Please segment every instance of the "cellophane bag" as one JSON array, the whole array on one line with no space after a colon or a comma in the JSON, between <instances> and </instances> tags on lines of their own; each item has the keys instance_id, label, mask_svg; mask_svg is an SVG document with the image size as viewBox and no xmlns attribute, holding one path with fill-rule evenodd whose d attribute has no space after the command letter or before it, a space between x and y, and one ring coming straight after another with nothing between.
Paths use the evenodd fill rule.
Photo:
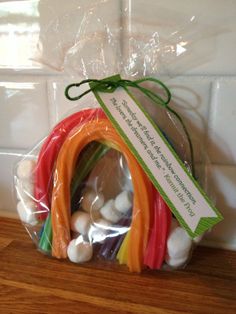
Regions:
<instances>
[{"instance_id":1,"label":"cellophane bag","mask_svg":"<svg viewBox=\"0 0 236 314\"><path fill-rule=\"evenodd\" d=\"M130 271L139 272L143 269L183 268L190 260L193 247L202 240L202 235L192 239L178 221L109 119L94 97L92 103L78 100L72 110L56 123L48 135L37 144L15 167L14 180L17 199L17 211L22 222L37 248L42 253L58 259L68 259L76 264L98 259L127 265ZM101 79L117 73L125 79L134 79L152 76L161 78L168 85L169 67L179 67L190 54L201 28L192 17L174 15L173 12L160 9L157 16L164 22L164 16L170 16L176 21L159 32L158 27L144 37L134 33L127 35L127 30L113 27L115 21L103 16L103 7L111 5L111 1L98 1L98 3L81 8L70 8L67 13L54 19L50 18L40 38L36 60L64 74L68 82L87 79ZM197 143L196 138L191 142L183 124L166 106L157 106L137 89L133 92L145 110L151 117L190 174L199 182L204 190L209 194L208 177L205 167L195 167L192 143ZM146 86L162 97L164 91L147 81ZM125 46L120 44L120 38L122 31L126 40ZM66 45L61 29L68 34L69 40ZM205 164L207 158L203 150L201 157ZM81 19L75 18L79 14Z\"/></svg>"}]
</instances>

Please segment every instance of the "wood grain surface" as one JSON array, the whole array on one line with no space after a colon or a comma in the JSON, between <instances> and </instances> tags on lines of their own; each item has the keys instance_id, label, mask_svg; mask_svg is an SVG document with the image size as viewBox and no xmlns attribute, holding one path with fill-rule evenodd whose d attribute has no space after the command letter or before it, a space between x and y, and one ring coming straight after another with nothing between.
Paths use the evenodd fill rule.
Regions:
<instances>
[{"instance_id":1,"label":"wood grain surface","mask_svg":"<svg viewBox=\"0 0 236 314\"><path fill-rule=\"evenodd\" d=\"M236 252L199 247L195 250L192 260L185 270L177 271L144 271L141 275L129 273L126 267L101 261L88 263L83 265L76 265L67 261L56 260L43 255L36 250L25 230L18 221L4 218L0 218L0 313L139 313L146 314L159 313L163 314L178 313L236 313Z\"/></svg>"}]
</instances>

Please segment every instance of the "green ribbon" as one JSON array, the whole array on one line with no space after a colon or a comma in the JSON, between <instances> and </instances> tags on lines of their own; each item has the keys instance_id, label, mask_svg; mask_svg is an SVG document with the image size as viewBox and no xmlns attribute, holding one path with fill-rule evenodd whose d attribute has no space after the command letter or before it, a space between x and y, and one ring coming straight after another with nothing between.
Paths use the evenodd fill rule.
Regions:
<instances>
[{"instance_id":1,"label":"green ribbon","mask_svg":"<svg viewBox=\"0 0 236 314\"><path fill-rule=\"evenodd\" d=\"M65 90L65 94L66 98L72 101L75 101L80 99L90 92L94 92L113 93L117 88L121 87L125 89L128 87L136 88L141 92L148 98L157 105L167 110L173 114L177 119L180 123L184 131L188 141L190 151L190 155L192 170L192 174L195 178L194 156L193 151L193 147L192 143L191 138L183 120L179 114L173 109L169 105L171 98L171 92L165 84L159 80L151 77L145 78L133 81L129 80L122 79L115 81L111 80L107 78L101 80L93 79L87 79L82 81L78 83L73 83L67 86ZM145 82L152 82L158 85L165 93L166 98L164 98L151 90L140 85ZM88 83L92 83L92 87L80 94L76 96L70 96L69 91L74 87L78 88L84 84Z\"/></svg>"}]
</instances>

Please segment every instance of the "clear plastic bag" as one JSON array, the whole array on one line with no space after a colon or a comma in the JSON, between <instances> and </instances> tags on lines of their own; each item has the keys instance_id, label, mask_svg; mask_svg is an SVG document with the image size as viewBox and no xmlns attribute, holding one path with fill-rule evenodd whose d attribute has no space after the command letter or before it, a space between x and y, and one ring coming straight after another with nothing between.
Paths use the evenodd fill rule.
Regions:
<instances>
[{"instance_id":1,"label":"clear plastic bag","mask_svg":"<svg viewBox=\"0 0 236 314\"><path fill-rule=\"evenodd\" d=\"M17 210L23 223L40 251L58 258L68 258L73 262L79 263L88 261L94 257L104 258L110 260L118 259L121 264L127 264L131 271L141 271L144 264L153 269L162 267L164 261L172 267L184 266L188 260L194 243L172 215L170 210L165 203L125 144L100 108L94 109L84 109L67 117L56 125L39 150L39 145L17 165L15 178L18 200ZM189 149L187 145L182 144L182 158L191 170L191 166L186 158ZM37 156L36 160L31 156ZM178 132L183 136L177 127Z\"/></svg>"},{"instance_id":2,"label":"clear plastic bag","mask_svg":"<svg viewBox=\"0 0 236 314\"><path fill-rule=\"evenodd\" d=\"M79 101L72 113L58 123L47 137L43 140L22 160L16 166L14 178L18 201L17 209L23 224L39 250L47 255L59 258L67 258L76 263L86 262L94 258L117 261L128 266L130 271L140 272L144 267L159 269L163 267L179 268L185 266L190 258L193 246L200 241L201 237L192 240L179 224L162 198L99 106L81 106ZM169 25L165 34L154 30L147 40L137 36L129 37L129 53L125 54L119 45L119 32L126 30L112 28L108 21L101 18L102 7L109 5L109 1L103 1L83 9L82 20L78 20L73 32L70 28L70 22L82 9L73 10L49 23L40 39L37 61L46 64L59 71L64 71L72 81L74 76L85 78L101 78L118 72L122 73L125 78L152 75L156 76L161 73L169 74L167 68L169 64L178 64L188 52L196 36L191 27L195 21L192 17L179 24L179 29L174 29ZM176 117L165 108L154 107L152 103L137 93L137 97L145 109L152 117L187 168L192 173L193 167L188 139ZM68 46L64 45L59 32L63 26L68 30L70 41ZM115 60L111 59L111 51L119 57ZM206 182L203 172L201 182ZM52 44L52 40L57 40L56 46Z\"/></svg>"}]
</instances>

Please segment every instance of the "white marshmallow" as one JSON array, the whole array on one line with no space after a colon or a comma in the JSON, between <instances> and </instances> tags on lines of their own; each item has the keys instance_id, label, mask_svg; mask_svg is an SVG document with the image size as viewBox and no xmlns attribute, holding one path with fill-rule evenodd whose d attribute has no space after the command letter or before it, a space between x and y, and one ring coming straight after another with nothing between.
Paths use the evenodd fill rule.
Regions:
<instances>
[{"instance_id":1,"label":"white marshmallow","mask_svg":"<svg viewBox=\"0 0 236 314\"><path fill-rule=\"evenodd\" d=\"M170 258L180 259L186 256L188 256L192 245L192 241L189 237L187 233L183 228L179 227L177 227L171 231L167 241L167 254L168 254Z\"/></svg>"},{"instance_id":2,"label":"white marshmallow","mask_svg":"<svg viewBox=\"0 0 236 314\"><path fill-rule=\"evenodd\" d=\"M115 209L115 204L114 200L110 199L112 200L108 200L105 204L101 209L101 215L107 220L113 223L116 223L121 219L122 215L122 214Z\"/></svg>"},{"instance_id":3,"label":"white marshmallow","mask_svg":"<svg viewBox=\"0 0 236 314\"><path fill-rule=\"evenodd\" d=\"M26 201L32 199L33 195L33 187L34 189L32 182L31 182L27 180L17 180L16 186L17 194L17 198L18 200L22 200L22 199Z\"/></svg>"},{"instance_id":4,"label":"white marshmallow","mask_svg":"<svg viewBox=\"0 0 236 314\"><path fill-rule=\"evenodd\" d=\"M115 204L114 204L116 209L120 212L124 214L125 214L131 209L132 205L132 193L129 191L124 190L124 191L119 194L116 198L115 200Z\"/></svg>"},{"instance_id":5,"label":"white marshmallow","mask_svg":"<svg viewBox=\"0 0 236 314\"><path fill-rule=\"evenodd\" d=\"M36 211L35 213L36 207L36 206L34 202L29 200L24 202L20 201L18 202L17 206L17 210L19 215L22 222L32 225L32 226L37 224Z\"/></svg>"},{"instance_id":6,"label":"white marshmallow","mask_svg":"<svg viewBox=\"0 0 236 314\"><path fill-rule=\"evenodd\" d=\"M165 262L170 266L174 268L177 268L185 265L187 261L189 256L187 255L185 256L181 257L183 258L177 258L179 259L172 258L168 256L165 258Z\"/></svg>"},{"instance_id":7,"label":"white marshmallow","mask_svg":"<svg viewBox=\"0 0 236 314\"><path fill-rule=\"evenodd\" d=\"M77 211L72 215L71 220L71 230L75 232L77 232L83 235L86 235L88 232L90 225L90 216L89 214L82 211Z\"/></svg>"},{"instance_id":8,"label":"white marshmallow","mask_svg":"<svg viewBox=\"0 0 236 314\"><path fill-rule=\"evenodd\" d=\"M108 231L110 224L109 222L103 219L99 219L91 225L89 230L88 233L89 242L92 243L103 243L107 236Z\"/></svg>"},{"instance_id":9,"label":"white marshmallow","mask_svg":"<svg viewBox=\"0 0 236 314\"><path fill-rule=\"evenodd\" d=\"M82 236L80 236L76 239L71 240L69 244L67 249L67 253L69 260L75 263L82 263L91 260L93 253L93 249L92 245L87 242L84 242Z\"/></svg>"},{"instance_id":10,"label":"white marshmallow","mask_svg":"<svg viewBox=\"0 0 236 314\"><path fill-rule=\"evenodd\" d=\"M17 175L19 179L22 179L33 180L33 172L35 168L36 162L34 160L30 159L25 159L21 161L20 161L17 168Z\"/></svg>"},{"instance_id":11,"label":"white marshmallow","mask_svg":"<svg viewBox=\"0 0 236 314\"><path fill-rule=\"evenodd\" d=\"M81 207L87 212L95 211L100 210L104 203L104 197L102 193L97 193L93 190L90 189L86 191L85 192L82 197Z\"/></svg>"}]
</instances>

